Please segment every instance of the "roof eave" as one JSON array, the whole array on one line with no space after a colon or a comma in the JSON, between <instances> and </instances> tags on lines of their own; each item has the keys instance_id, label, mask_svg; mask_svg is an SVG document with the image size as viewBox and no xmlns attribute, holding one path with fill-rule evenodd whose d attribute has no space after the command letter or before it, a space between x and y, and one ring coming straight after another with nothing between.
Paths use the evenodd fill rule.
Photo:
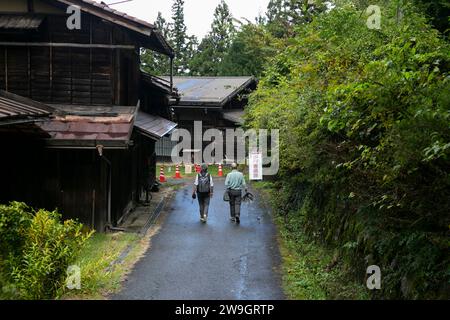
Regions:
<instances>
[{"instance_id":1,"label":"roof eave","mask_svg":"<svg viewBox=\"0 0 450 320\"><path fill-rule=\"evenodd\" d=\"M256 82L256 78L253 76L252 76L244 83L239 87L232 93L225 98L220 104L221 108L222 107L231 100L236 97L239 93L240 92L251 84L251 83Z\"/></svg>"},{"instance_id":2,"label":"roof eave","mask_svg":"<svg viewBox=\"0 0 450 320\"><path fill-rule=\"evenodd\" d=\"M106 9L81 0L57 0L57 1L66 5L77 5L80 9L80 10L116 24L148 37L148 43L144 42L140 44L143 47L159 52L173 58L175 55L173 50L155 26L151 24L126 15L127 16L122 16L116 13L107 11ZM149 44L151 40L149 39L154 34L156 38L161 46L161 49Z\"/></svg>"},{"instance_id":3,"label":"roof eave","mask_svg":"<svg viewBox=\"0 0 450 320\"><path fill-rule=\"evenodd\" d=\"M205 108L210 109L215 109L219 110L223 109L223 106L221 104L217 103L210 103L206 102L206 103L199 102L195 102L185 101L186 102L181 102L176 105L171 106L176 109L185 109L192 108L197 109L195 108L201 109Z\"/></svg>"},{"instance_id":4,"label":"roof eave","mask_svg":"<svg viewBox=\"0 0 450 320\"><path fill-rule=\"evenodd\" d=\"M100 144L105 149L128 149L131 144L131 140L112 141L110 140L84 140L72 139L70 140L44 139L47 148L62 149L90 149L95 150Z\"/></svg>"}]
</instances>

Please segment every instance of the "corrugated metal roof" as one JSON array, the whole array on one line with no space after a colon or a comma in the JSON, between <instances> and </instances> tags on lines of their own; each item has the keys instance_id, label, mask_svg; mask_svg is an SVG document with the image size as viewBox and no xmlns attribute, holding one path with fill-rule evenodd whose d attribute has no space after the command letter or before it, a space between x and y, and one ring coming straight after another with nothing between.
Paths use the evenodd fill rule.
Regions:
<instances>
[{"instance_id":1,"label":"corrugated metal roof","mask_svg":"<svg viewBox=\"0 0 450 320\"><path fill-rule=\"evenodd\" d=\"M167 79L155 76L148 73L144 71L141 71L141 78L144 83L150 86L158 89L163 92L171 95L174 97L179 97L177 92L174 87L171 92L170 81L170 79Z\"/></svg>"},{"instance_id":2,"label":"corrugated metal roof","mask_svg":"<svg viewBox=\"0 0 450 320\"><path fill-rule=\"evenodd\" d=\"M104 107L82 106L68 106L57 105L53 106L65 114L58 115L50 121L39 123L38 126L49 134L51 138L46 141L53 147L95 147L100 144L109 147L127 148L130 140L135 118L137 107Z\"/></svg>"},{"instance_id":3,"label":"corrugated metal roof","mask_svg":"<svg viewBox=\"0 0 450 320\"><path fill-rule=\"evenodd\" d=\"M164 118L143 112L139 112L135 124L136 128L146 135L153 139L158 140L171 132L176 128L177 124Z\"/></svg>"},{"instance_id":4,"label":"corrugated metal roof","mask_svg":"<svg viewBox=\"0 0 450 320\"><path fill-rule=\"evenodd\" d=\"M25 15L0 15L0 29L37 29L43 21L44 17Z\"/></svg>"},{"instance_id":5,"label":"corrugated metal roof","mask_svg":"<svg viewBox=\"0 0 450 320\"><path fill-rule=\"evenodd\" d=\"M53 111L51 107L30 99L7 92L0 90L0 125L19 123L42 120L42 118L50 117Z\"/></svg>"},{"instance_id":6,"label":"corrugated metal roof","mask_svg":"<svg viewBox=\"0 0 450 320\"><path fill-rule=\"evenodd\" d=\"M180 96L180 100L178 106L204 106L221 107L228 101L244 90L246 88L257 81L254 77L173 77L174 86L177 88Z\"/></svg>"}]
</instances>

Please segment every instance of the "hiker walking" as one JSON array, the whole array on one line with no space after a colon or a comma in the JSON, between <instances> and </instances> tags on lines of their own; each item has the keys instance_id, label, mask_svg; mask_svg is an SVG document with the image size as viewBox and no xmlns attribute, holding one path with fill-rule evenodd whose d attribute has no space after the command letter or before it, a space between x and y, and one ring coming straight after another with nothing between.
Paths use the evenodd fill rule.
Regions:
<instances>
[{"instance_id":1,"label":"hiker walking","mask_svg":"<svg viewBox=\"0 0 450 320\"><path fill-rule=\"evenodd\" d=\"M207 222L210 199L213 195L213 185L214 187L212 176L208 172L208 167L206 164L202 164L200 173L197 174L196 177L193 188L193 192L192 196L195 200L196 196L198 198L200 213L200 218L201 222L205 223Z\"/></svg>"},{"instance_id":2,"label":"hiker walking","mask_svg":"<svg viewBox=\"0 0 450 320\"><path fill-rule=\"evenodd\" d=\"M225 184L229 197L231 221L235 222L239 224L240 222L240 212L242 197L242 190L246 190L244 191L247 192L247 188L244 175L237 170L237 164L233 162L232 167L232 171L226 177Z\"/></svg>"}]
</instances>

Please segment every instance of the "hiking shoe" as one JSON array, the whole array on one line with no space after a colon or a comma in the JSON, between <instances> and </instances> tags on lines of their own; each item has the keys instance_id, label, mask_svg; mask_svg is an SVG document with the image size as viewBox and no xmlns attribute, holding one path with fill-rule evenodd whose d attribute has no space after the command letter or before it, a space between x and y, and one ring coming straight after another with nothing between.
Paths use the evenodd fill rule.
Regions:
<instances>
[{"instance_id":1,"label":"hiking shoe","mask_svg":"<svg viewBox=\"0 0 450 320\"><path fill-rule=\"evenodd\" d=\"M200 218L200 220L203 224L204 223L206 222L205 218L201 217L203 218Z\"/></svg>"},{"instance_id":2,"label":"hiking shoe","mask_svg":"<svg viewBox=\"0 0 450 320\"><path fill-rule=\"evenodd\" d=\"M233 222L235 222L237 220L233 217L232 217L229 219Z\"/></svg>"},{"instance_id":3,"label":"hiking shoe","mask_svg":"<svg viewBox=\"0 0 450 320\"><path fill-rule=\"evenodd\" d=\"M237 224L240 224L240 217L236 217L236 219L235 219Z\"/></svg>"}]
</instances>

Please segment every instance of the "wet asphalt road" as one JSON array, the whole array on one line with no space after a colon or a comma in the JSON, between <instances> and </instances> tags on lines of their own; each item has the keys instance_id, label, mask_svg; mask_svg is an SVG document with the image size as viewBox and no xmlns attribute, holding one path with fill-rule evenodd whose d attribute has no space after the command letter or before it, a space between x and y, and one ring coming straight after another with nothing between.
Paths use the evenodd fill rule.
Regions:
<instances>
[{"instance_id":1,"label":"wet asphalt road","mask_svg":"<svg viewBox=\"0 0 450 320\"><path fill-rule=\"evenodd\" d=\"M110 298L115 299L139 299L148 300L152 299L223 300L238 300L283 299L280 272L280 257L275 236L275 228L268 213L259 206L257 200L251 204L243 204L241 211L241 224L237 225L229 221L229 204L223 201L224 180L215 180L215 194L210 205L208 224L200 224L197 200L191 199L191 185L179 190L171 203L167 205L167 216L159 233L152 238L150 248L142 259L137 264L125 283L121 292Z\"/></svg>"}]
</instances>

